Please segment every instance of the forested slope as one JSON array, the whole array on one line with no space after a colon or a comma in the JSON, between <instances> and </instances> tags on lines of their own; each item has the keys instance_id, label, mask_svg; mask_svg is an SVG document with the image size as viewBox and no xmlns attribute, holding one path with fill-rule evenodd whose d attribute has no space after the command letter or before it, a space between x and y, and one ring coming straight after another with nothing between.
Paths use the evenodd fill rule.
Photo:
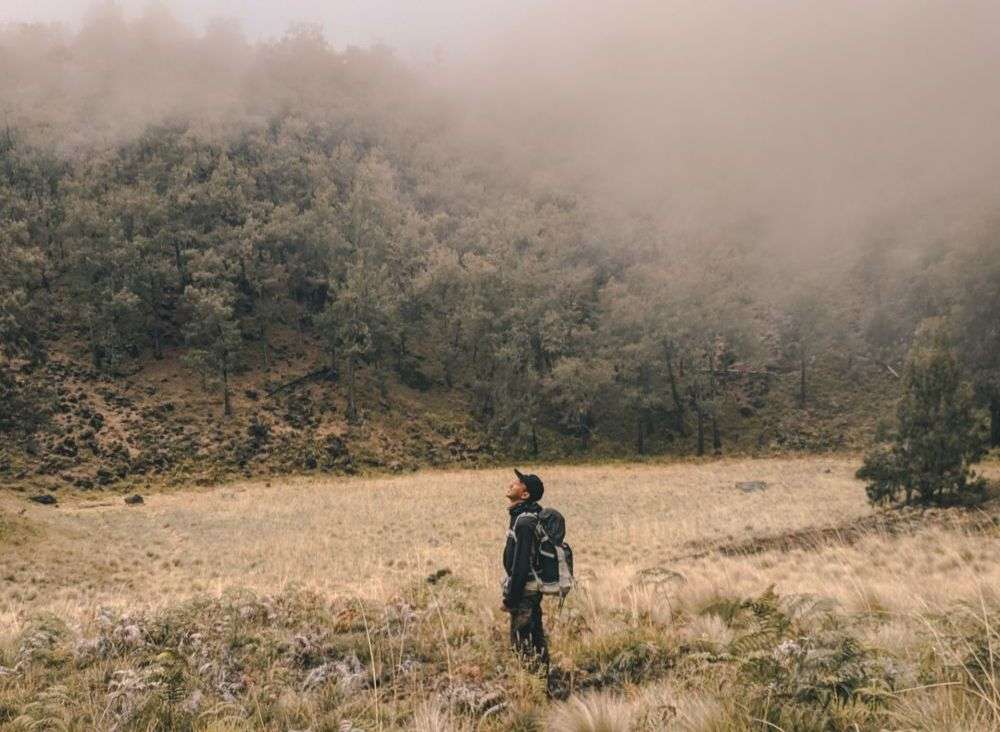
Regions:
<instances>
[{"instance_id":1,"label":"forested slope","mask_svg":"<svg viewBox=\"0 0 1000 732\"><path fill-rule=\"evenodd\" d=\"M947 241L912 240L910 227L887 225L820 268L772 256L753 225L709 239L679 240L642 212L607 215L601 203L572 188L505 164L503 152L468 137L452 104L385 49L334 51L313 28L298 29L275 43L251 44L218 28L198 37L180 29L152 44L145 20L67 34L39 28L7 28L0 42L0 97L9 114L0 138L0 472L7 478L88 486L158 476L214 478L239 471L364 470L514 458L861 448L892 409L900 362L917 323L928 317L948 317L997 442L1000 420L1000 271L996 229L984 225Z\"/></svg>"}]
</instances>

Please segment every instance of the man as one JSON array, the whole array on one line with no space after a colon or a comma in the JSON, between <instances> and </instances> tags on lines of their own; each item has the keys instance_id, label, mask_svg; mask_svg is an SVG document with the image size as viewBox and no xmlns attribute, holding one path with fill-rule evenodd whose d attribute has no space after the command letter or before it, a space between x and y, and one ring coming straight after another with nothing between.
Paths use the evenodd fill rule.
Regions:
<instances>
[{"instance_id":1,"label":"man","mask_svg":"<svg viewBox=\"0 0 1000 732\"><path fill-rule=\"evenodd\" d=\"M532 565L536 549L535 527L541 507L538 503L544 492L543 482L535 475L525 475L515 470L516 479L507 487L506 496L509 502L509 528L503 555L503 563L507 578L505 582L501 609L510 614L510 641L513 648L522 658L547 670L549 661L547 644L542 622L541 597L532 574Z\"/></svg>"}]
</instances>

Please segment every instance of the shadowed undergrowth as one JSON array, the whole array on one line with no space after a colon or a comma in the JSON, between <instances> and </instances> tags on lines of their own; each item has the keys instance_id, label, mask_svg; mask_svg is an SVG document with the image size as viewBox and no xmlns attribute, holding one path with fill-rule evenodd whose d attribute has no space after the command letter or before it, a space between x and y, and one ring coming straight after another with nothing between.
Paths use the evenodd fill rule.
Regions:
<instances>
[{"instance_id":1,"label":"shadowed undergrowth","mask_svg":"<svg viewBox=\"0 0 1000 732\"><path fill-rule=\"evenodd\" d=\"M986 728L999 722L997 689L1000 614L994 606L956 606L946 613L923 614L908 626L920 640L918 654L870 642L872 629L888 621L875 615L850 616L831 602L809 597L781 597L771 590L750 598L720 596L678 603L671 622L658 622L650 611L594 610L585 593L552 620L555 661L551 684L564 702L547 701L544 680L522 669L506 652L501 624L478 605L473 587L450 575L434 583L416 583L385 604L328 598L292 587L272 596L232 590L219 597L202 596L154 612L122 615L102 609L75 628L50 613L32 617L0 650L0 726L12 729L284 729L557 730L561 732L675 729L778 729L817 730L895 728Z\"/></svg>"}]
</instances>

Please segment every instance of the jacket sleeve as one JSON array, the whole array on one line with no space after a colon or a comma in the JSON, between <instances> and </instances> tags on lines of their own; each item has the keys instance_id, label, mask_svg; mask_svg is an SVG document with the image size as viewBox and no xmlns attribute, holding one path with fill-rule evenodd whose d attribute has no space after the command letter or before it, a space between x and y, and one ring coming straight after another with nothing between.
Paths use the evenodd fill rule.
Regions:
<instances>
[{"instance_id":1,"label":"jacket sleeve","mask_svg":"<svg viewBox=\"0 0 1000 732\"><path fill-rule=\"evenodd\" d=\"M513 608L523 597L525 585L531 576L531 566L535 521L530 518L524 518L517 521L514 528L516 541L510 577L503 600L504 605L509 608Z\"/></svg>"}]
</instances>

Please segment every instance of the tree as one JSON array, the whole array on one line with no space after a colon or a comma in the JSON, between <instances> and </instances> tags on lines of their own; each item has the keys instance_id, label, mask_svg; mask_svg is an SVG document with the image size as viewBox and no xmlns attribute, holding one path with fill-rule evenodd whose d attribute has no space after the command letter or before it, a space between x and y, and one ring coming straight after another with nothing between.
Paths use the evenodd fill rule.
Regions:
<instances>
[{"instance_id":1,"label":"tree","mask_svg":"<svg viewBox=\"0 0 1000 732\"><path fill-rule=\"evenodd\" d=\"M514 443L515 438L520 437L526 426L532 452L536 456L538 450L536 429L540 411L539 391L541 387L539 379L530 358L531 349L527 338L522 334L515 333L498 347L493 360L494 366L488 377L476 382L476 387L483 392L482 402L489 405L488 414L480 415L489 433L508 446Z\"/></svg>"},{"instance_id":2,"label":"tree","mask_svg":"<svg viewBox=\"0 0 1000 732\"><path fill-rule=\"evenodd\" d=\"M317 322L331 353L343 360L347 394L347 419L353 423L358 419L357 394L357 372L364 362L372 363L378 371L385 368L385 357L391 342L392 309L395 304L395 297L383 267L376 267L362 257L350 268L347 278Z\"/></svg>"},{"instance_id":3,"label":"tree","mask_svg":"<svg viewBox=\"0 0 1000 732\"><path fill-rule=\"evenodd\" d=\"M441 377L448 390L455 386L458 369L462 359L463 307L467 309L466 274L460 263L458 255L444 247L438 246L431 249L426 256L421 270L414 279L414 300L422 313L426 328L425 339L430 351L441 368Z\"/></svg>"},{"instance_id":4,"label":"tree","mask_svg":"<svg viewBox=\"0 0 1000 732\"><path fill-rule=\"evenodd\" d=\"M606 361L597 357L584 358L576 357L568 357L560 361L546 379L545 386L549 402L555 406L562 424L576 433L584 450L589 449L591 438L596 428L595 408L598 402L608 391L613 383L614 375L612 366Z\"/></svg>"},{"instance_id":5,"label":"tree","mask_svg":"<svg viewBox=\"0 0 1000 732\"><path fill-rule=\"evenodd\" d=\"M706 426L710 426L712 431L713 452L718 455L722 450L721 434L719 427L719 417L722 405L723 394L718 373L722 367L719 362L720 348L716 345L692 352L694 364L688 379L688 396L691 408L696 418L696 455L703 456L705 452ZM718 338L717 344L722 341Z\"/></svg>"},{"instance_id":6,"label":"tree","mask_svg":"<svg viewBox=\"0 0 1000 732\"><path fill-rule=\"evenodd\" d=\"M669 387L673 408L672 413L673 429L679 436L687 436L687 431L685 420L686 409L680 390L677 369L677 363L679 352L677 340L669 335L664 335L661 339L661 346L663 354L663 362L666 369L667 381Z\"/></svg>"},{"instance_id":7,"label":"tree","mask_svg":"<svg viewBox=\"0 0 1000 732\"><path fill-rule=\"evenodd\" d=\"M84 320L86 324L94 368L115 373L119 371L126 360L137 357L147 331L139 297L126 288L113 293L105 290L95 290L93 303L84 308Z\"/></svg>"},{"instance_id":8,"label":"tree","mask_svg":"<svg viewBox=\"0 0 1000 732\"><path fill-rule=\"evenodd\" d=\"M974 412L971 389L962 382L957 361L940 323L932 321L923 325L909 356L904 379L904 393L897 410L897 428L888 445L880 445L868 453L856 476L868 482L866 490L870 501L877 504L945 504L975 499L982 495L985 483L971 472L970 466L981 458L985 451Z\"/></svg>"},{"instance_id":9,"label":"tree","mask_svg":"<svg viewBox=\"0 0 1000 732\"><path fill-rule=\"evenodd\" d=\"M990 417L990 447L1000 447L1000 245L991 241L974 254L970 261L962 263L966 273L954 319L954 328L960 348L960 359L971 378L979 402L988 409Z\"/></svg>"},{"instance_id":10,"label":"tree","mask_svg":"<svg viewBox=\"0 0 1000 732\"><path fill-rule=\"evenodd\" d=\"M204 375L217 378L222 384L224 413L227 417L232 414L230 395L230 377L244 366L244 352L243 337L232 306L233 295L225 290L189 285L185 291L185 299L191 311L191 318L183 331L190 349L186 355L187 362Z\"/></svg>"},{"instance_id":11,"label":"tree","mask_svg":"<svg viewBox=\"0 0 1000 732\"><path fill-rule=\"evenodd\" d=\"M715 336L711 337L713 322L703 322L686 343L686 355L691 365L686 371L687 394L692 411L696 417L697 455L705 455L706 426L711 428L713 454L722 454L722 439L720 421L725 403L734 401L745 372L735 368L739 362L738 353L749 353L749 347L732 327L723 320L716 320L714 324Z\"/></svg>"},{"instance_id":12,"label":"tree","mask_svg":"<svg viewBox=\"0 0 1000 732\"><path fill-rule=\"evenodd\" d=\"M797 363L799 372L798 408L804 409L808 400L807 383L807 366L825 338L827 324L826 303L812 290L799 292L787 306L782 331L782 340L787 350Z\"/></svg>"},{"instance_id":13,"label":"tree","mask_svg":"<svg viewBox=\"0 0 1000 732\"><path fill-rule=\"evenodd\" d=\"M6 285L0 291L0 355L10 359L17 357L24 358L33 363L42 362L46 356L46 349L42 334L43 317L36 302L21 288L6 289Z\"/></svg>"},{"instance_id":14,"label":"tree","mask_svg":"<svg viewBox=\"0 0 1000 732\"><path fill-rule=\"evenodd\" d=\"M610 282L603 290L601 300L602 312L599 339L608 354L607 359L613 366L618 395L626 414L634 426L636 454L646 454L648 436L653 430L653 416L663 410L665 390L660 387L661 348L665 324L658 300L634 282L631 288L620 282Z\"/></svg>"}]
</instances>

